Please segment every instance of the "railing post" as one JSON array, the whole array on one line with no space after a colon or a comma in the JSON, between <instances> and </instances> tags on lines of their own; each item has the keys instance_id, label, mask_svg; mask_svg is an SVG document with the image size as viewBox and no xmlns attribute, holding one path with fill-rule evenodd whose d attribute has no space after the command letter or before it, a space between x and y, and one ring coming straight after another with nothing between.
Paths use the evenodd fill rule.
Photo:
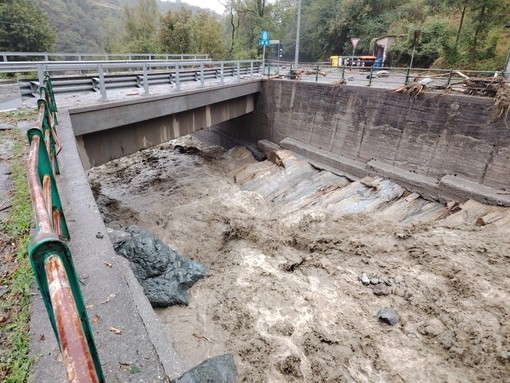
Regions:
<instances>
[{"instance_id":1,"label":"railing post","mask_svg":"<svg viewBox=\"0 0 510 383\"><path fill-rule=\"evenodd\" d=\"M240 61L237 61L237 80L239 81L241 80L240 69Z\"/></svg>"},{"instance_id":2,"label":"railing post","mask_svg":"<svg viewBox=\"0 0 510 383\"><path fill-rule=\"evenodd\" d=\"M104 102L105 101L107 101L107 97L106 90L104 75L103 68L101 64L98 64L99 80L99 85L101 97L100 100Z\"/></svg>"},{"instance_id":3,"label":"railing post","mask_svg":"<svg viewBox=\"0 0 510 383\"><path fill-rule=\"evenodd\" d=\"M143 82L144 92L144 96L148 96L149 94L148 74L147 71L147 65L145 62L143 65Z\"/></svg>"},{"instance_id":4,"label":"railing post","mask_svg":"<svg viewBox=\"0 0 510 383\"><path fill-rule=\"evenodd\" d=\"M222 61L220 65L220 84L223 85L224 85L224 62Z\"/></svg>"},{"instance_id":5,"label":"railing post","mask_svg":"<svg viewBox=\"0 0 510 383\"><path fill-rule=\"evenodd\" d=\"M7 54L4 53L3 56L3 60L4 62L8 62Z\"/></svg>"},{"instance_id":6,"label":"railing post","mask_svg":"<svg viewBox=\"0 0 510 383\"><path fill-rule=\"evenodd\" d=\"M346 67L342 66L341 75L341 79L344 80L345 76L345 68Z\"/></svg>"},{"instance_id":7,"label":"railing post","mask_svg":"<svg viewBox=\"0 0 510 383\"><path fill-rule=\"evenodd\" d=\"M453 69L450 69L449 72L448 76L447 83L446 87L448 88L450 86L452 73L453 71Z\"/></svg>"},{"instance_id":8,"label":"railing post","mask_svg":"<svg viewBox=\"0 0 510 383\"><path fill-rule=\"evenodd\" d=\"M406 75L405 80L405 85L407 85L409 80L410 71L410 67L407 67Z\"/></svg>"},{"instance_id":9,"label":"railing post","mask_svg":"<svg viewBox=\"0 0 510 383\"><path fill-rule=\"evenodd\" d=\"M253 60L251 60L250 63L250 78L253 78L253 69L254 65L253 64Z\"/></svg>"},{"instance_id":10,"label":"railing post","mask_svg":"<svg viewBox=\"0 0 510 383\"><path fill-rule=\"evenodd\" d=\"M319 66L317 63L316 70L315 82L318 82Z\"/></svg>"},{"instance_id":11,"label":"railing post","mask_svg":"<svg viewBox=\"0 0 510 383\"><path fill-rule=\"evenodd\" d=\"M49 57L47 52L45 52L44 55L45 61L49 61Z\"/></svg>"},{"instance_id":12,"label":"railing post","mask_svg":"<svg viewBox=\"0 0 510 383\"><path fill-rule=\"evenodd\" d=\"M176 90L179 91L180 91L180 65L177 61L175 64L176 86Z\"/></svg>"},{"instance_id":13,"label":"railing post","mask_svg":"<svg viewBox=\"0 0 510 383\"><path fill-rule=\"evenodd\" d=\"M204 87L205 86L204 81L204 64L202 61L200 64L200 87Z\"/></svg>"},{"instance_id":14,"label":"railing post","mask_svg":"<svg viewBox=\"0 0 510 383\"><path fill-rule=\"evenodd\" d=\"M370 69L369 77L369 81L368 86L371 86L373 75L373 65Z\"/></svg>"}]
</instances>

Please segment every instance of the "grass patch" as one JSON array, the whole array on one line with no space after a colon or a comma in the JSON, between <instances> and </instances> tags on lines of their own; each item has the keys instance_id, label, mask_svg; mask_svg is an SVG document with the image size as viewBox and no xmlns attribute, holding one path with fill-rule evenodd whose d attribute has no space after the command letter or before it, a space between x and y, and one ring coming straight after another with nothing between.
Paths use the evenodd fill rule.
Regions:
<instances>
[{"instance_id":1,"label":"grass patch","mask_svg":"<svg viewBox=\"0 0 510 383\"><path fill-rule=\"evenodd\" d=\"M32 212L27 178L26 161L27 146L26 139L20 131L12 131L5 134L14 144L12 152L11 173L13 184L12 208L10 216L0 223L0 228L4 234L3 244L10 243L9 250L1 260L3 269L1 274L0 284L8 286L8 293L0 298L0 313L2 317L0 324L1 342L2 340L0 359L0 381L7 383L25 383L29 378L32 361L29 355L29 334L30 300L29 296L30 286L34 279L28 255L28 246L32 217ZM16 116L11 113L9 117L21 119L28 117L24 116Z\"/></svg>"}]
</instances>

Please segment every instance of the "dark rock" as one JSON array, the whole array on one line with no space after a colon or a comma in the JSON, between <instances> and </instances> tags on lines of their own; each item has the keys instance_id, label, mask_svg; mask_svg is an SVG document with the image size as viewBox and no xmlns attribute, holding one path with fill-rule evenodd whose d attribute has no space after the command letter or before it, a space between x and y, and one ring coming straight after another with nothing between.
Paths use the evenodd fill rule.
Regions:
<instances>
[{"instance_id":1,"label":"dark rock","mask_svg":"<svg viewBox=\"0 0 510 383\"><path fill-rule=\"evenodd\" d=\"M208 359L190 370L177 379L174 383L235 383L237 380L237 369L232 355L230 354L223 355Z\"/></svg>"},{"instance_id":2,"label":"dark rock","mask_svg":"<svg viewBox=\"0 0 510 383\"><path fill-rule=\"evenodd\" d=\"M260 149L253 145L249 145L245 147L252 153L252 154L255 159L260 162L266 160L267 158L265 154Z\"/></svg>"},{"instance_id":3,"label":"dark rock","mask_svg":"<svg viewBox=\"0 0 510 383\"><path fill-rule=\"evenodd\" d=\"M375 295L382 296L389 295L391 292L391 288L384 283L379 283L373 287L373 292Z\"/></svg>"},{"instance_id":4,"label":"dark rock","mask_svg":"<svg viewBox=\"0 0 510 383\"><path fill-rule=\"evenodd\" d=\"M388 324L393 326L394 325L398 323L399 319L398 315L394 309L388 308L383 307L378 311L377 316L380 321Z\"/></svg>"},{"instance_id":5,"label":"dark rock","mask_svg":"<svg viewBox=\"0 0 510 383\"><path fill-rule=\"evenodd\" d=\"M129 260L130 266L149 300L154 307L166 307L177 304L188 305L188 290L200 279L205 276L206 268L198 263L184 258L148 231L134 225L128 227L123 231L114 231L109 233L110 238L117 253Z\"/></svg>"}]
</instances>

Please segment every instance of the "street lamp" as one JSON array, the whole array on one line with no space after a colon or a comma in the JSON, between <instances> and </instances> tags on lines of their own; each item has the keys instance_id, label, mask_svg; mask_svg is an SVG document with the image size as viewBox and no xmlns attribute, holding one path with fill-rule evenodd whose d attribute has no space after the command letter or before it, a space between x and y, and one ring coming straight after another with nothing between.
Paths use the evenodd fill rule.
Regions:
<instances>
[{"instance_id":1,"label":"street lamp","mask_svg":"<svg viewBox=\"0 0 510 383\"><path fill-rule=\"evenodd\" d=\"M296 68L298 66L299 56L299 48L300 30L300 26L301 6L301 0L298 0L297 22L296 40L295 59L295 64Z\"/></svg>"}]
</instances>

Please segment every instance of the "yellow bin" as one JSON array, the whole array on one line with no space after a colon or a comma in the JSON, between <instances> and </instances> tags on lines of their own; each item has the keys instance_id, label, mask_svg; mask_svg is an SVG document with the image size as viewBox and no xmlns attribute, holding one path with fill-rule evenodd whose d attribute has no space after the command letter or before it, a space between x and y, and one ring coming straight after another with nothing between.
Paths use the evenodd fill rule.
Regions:
<instances>
[{"instance_id":1,"label":"yellow bin","mask_svg":"<svg viewBox=\"0 0 510 383\"><path fill-rule=\"evenodd\" d=\"M331 65L334 67L338 67L339 65L339 60L340 56L332 56L330 57Z\"/></svg>"}]
</instances>

